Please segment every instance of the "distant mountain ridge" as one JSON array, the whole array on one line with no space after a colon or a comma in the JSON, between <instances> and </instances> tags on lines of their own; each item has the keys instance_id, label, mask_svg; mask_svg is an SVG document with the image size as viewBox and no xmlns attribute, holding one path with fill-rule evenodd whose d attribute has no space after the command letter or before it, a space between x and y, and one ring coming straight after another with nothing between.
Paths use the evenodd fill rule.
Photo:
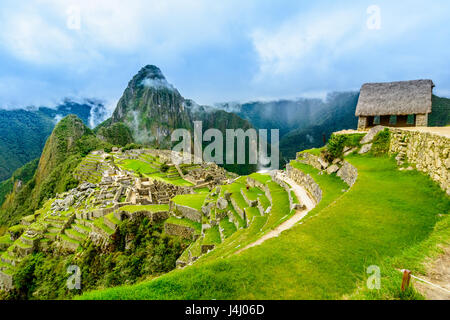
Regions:
<instances>
[{"instance_id":1,"label":"distant mountain ridge","mask_svg":"<svg viewBox=\"0 0 450 320\"><path fill-rule=\"evenodd\" d=\"M69 99L65 99L62 103L54 108L45 107L7 110L5 109L0 109L0 181L7 180L16 169L21 167L26 163L40 156L46 140L51 133L56 123L64 117L70 114L75 114L89 127L94 127L106 117L107 111L102 103L93 99L89 99L79 102L75 102Z\"/></svg>"},{"instance_id":2,"label":"distant mountain ridge","mask_svg":"<svg viewBox=\"0 0 450 320\"><path fill-rule=\"evenodd\" d=\"M357 119L355 115L356 106L358 102L359 92L337 92L329 93L325 100L314 98L301 98L290 100L285 99L265 102L256 101L244 103L229 102L216 104L215 107L226 111L232 112L249 121L255 127L261 129L280 129L280 150L285 162L295 157L296 152L307 149L321 147L334 131L345 129L357 129ZM450 124L450 99L433 95L432 106L432 112L429 117L429 126L444 126Z\"/></svg>"}]
</instances>

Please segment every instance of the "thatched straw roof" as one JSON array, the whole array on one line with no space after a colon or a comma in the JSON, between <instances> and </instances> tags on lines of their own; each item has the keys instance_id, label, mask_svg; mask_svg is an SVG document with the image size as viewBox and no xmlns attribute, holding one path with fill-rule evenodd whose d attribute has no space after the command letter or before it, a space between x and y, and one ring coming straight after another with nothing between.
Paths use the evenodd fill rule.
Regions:
<instances>
[{"instance_id":1,"label":"thatched straw roof","mask_svg":"<svg viewBox=\"0 0 450 320\"><path fill-rule=\"evenodd\" d=\"M432 89L434 86L432 80L415 80L411 81L407 81L383 83L366 83L361 87L360 94L355 114L357 116L401 115L430 113L432 101Z\"/></svg>"}]
</instances>

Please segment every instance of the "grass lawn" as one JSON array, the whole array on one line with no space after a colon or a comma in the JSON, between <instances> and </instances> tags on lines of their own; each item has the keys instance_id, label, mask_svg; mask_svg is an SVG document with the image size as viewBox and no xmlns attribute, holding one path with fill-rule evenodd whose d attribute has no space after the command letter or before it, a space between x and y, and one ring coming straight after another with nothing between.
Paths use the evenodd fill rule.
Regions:
<instances>
[{"instance_id":1,"label":"grass lawn","mask_svg":"<svg viewBox=\"0 0 450 320\"><path fill-rule=\"evenodd\" d=\"M271 176L269 174L253 173L248 176L253 179L264 184L269 181L271 181Z\"/></svg>"},{"instance_id":2,"label":"grass lawn","mask_svg":"<svg viewBox=\"0 0 450 320\"><path fill-rule=\"evenodd\" d=\"M354 155L347 159L358 168L358 180L348 192L342 193L342 187L334 176L320 175L313 169L309 169L312 177L320 184L324 194L321 203L310 212L308 219L277 237L267 240L263 244L223 259L217 259L216 252L236 239L236 235L242 232L255 232L256 220L248 229L237 231L215 250L191 266L171 272L153 280L134 285L90 292L83 295L82 299L338 299L352 295L367 278L366 270L369 265L380 265L382 275L389 272L395 257L410 256L409 251L427 245L437 228L448 215L450 204L448 196L426 176L418 172L398 171L393 159ZM242 242L235 241L233 247Z\"/></svg>"},{"instance_id":3,"label":"grass lawn","mask_svg":"<svg viewBox=\"0 0 450 320\"><path fill-rule=\"evenodd\" d=\"M200 211L201 211L202 206L208 194L204 193L200 193L202 194L194 194L178 195L171 199L174 203L196 209Z\"/></svg>"},{"instance_id":4,"label":"grass lawn","mask_svg":"<svg viewBox=\"0 0 450 320\"><path fill-rule=\"evenodd\" d=\"M167 174L160 171L155 165L151 165L148 163L140 160L132 159L124 159L117 164L126 170L130 170L136 173L141 173L143 176L148 177L168 183L179 186L193 186L193 184L185 180L180 177L171 179L167 178Z\"/></svg>"},{"instance_id":5,"label":"grass lawn","mask_svg":"<svg viewBox=\"0 0 450 320\"><path fill-rule=\"evenodd\" d=\"M249 188L248 190L245 188L242 189L244 193L247 198L247 199L252 200L258 200L256 199L265 193L260 189L256 187L253 188Z\"/></svg>"},{"instance_id":6,"label":"grass lawn","mask_svg":"<svg viewBox=\"0 0 450 320\"><path fill-rule=\"evenodd\" d=\"M193 228L196 232L196 233L200 233L202 228L202 227L201 223L196 222L189 219L183 218L178 218L171 216L173 217L169 217L165 222L165 223L181 225L181 226L185 226Z\"/></svg>"},{"instance_id":7,"label":"grass lawn","mask_svg":"<svg viewBox=\"0 0 450 320\"><path fill-rule=\"evenodd\" d=\"M130 205L124 206L119 209L120 210L126 211L132 213L140 211L146 211L153 212L168 211L169 209L169 205L167 204L161 204L157 205Z\"/></svg>"},{"instance_id":8,"label":"grass lawn","mask_svg":"<svg viewBox=\"0 0 450 320\"><path fill-rule=\"evenodd\" d=\"M149 174L143 174L147 177L154 178L152 179L158 180L175 185L180 186L193 186L193 184L192 183L185 180L180 177L181 178L167 178L166 174L159 172L155 173Z\"/></svg>"},{"instance_id":9,"label":"grass lawn","mask_svg":"<svg viewBox=\"0 0 450 320\"><path fill-rule=\"evenodd\" d=\"M0 237L0 244L10 245L14 242L12 240L11 242L10 235L8 234L4 234L4 235Z\"/></svg>"},{"instance_id":10,"label":"grass lawn","mask_svg":"<svg viewBox=\"0 0 450 320\"><path fill-rule=\"evenodd\" d=\"M105 224L104 223L104 217L102 217L95 219L93 222L94 225L99 228L106 232L109 235L113 235L115 231L110 228Z\"/></svg>"},{"instance_id":11,"label":"grass lawn","mask_svg":"<svg viewBox=\"0 0 450 320\"><path fill-rule=\"evenodd\" d=\"M225 218L220 221L219 225L223 230L224 239L225 238L227 238L231 236L237 230L235 226L232 222L230 222L228 218Z\"/></svg>"},{"instance_id":12,"label":"grass lawn","mask_svg":"<svg viewBox=\"0 0 450 320\"><path fill-rule=\"evenodd\" d=\"M202 244L212 244L217 245L221 243L221 239L219 230L219 226L215 226L205 231L205 236L203 239Z\"/></svg>"}]
</instances>

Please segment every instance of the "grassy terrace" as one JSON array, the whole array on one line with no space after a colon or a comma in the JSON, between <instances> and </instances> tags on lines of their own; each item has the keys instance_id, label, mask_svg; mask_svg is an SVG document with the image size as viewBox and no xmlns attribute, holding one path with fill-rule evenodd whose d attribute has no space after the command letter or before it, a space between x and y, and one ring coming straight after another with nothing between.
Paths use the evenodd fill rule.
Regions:
<instances>
[{"instance_id":1,"label":"grassy terrace","mask_svg":"<svg viewBox=\"0 0 450 320\"><path fill-rule=\"evenodd\" d=\"M202 228L202 225L189 219L183 218L178 218L171 216L173 217L169 217L165 222L166 223L175 224L188 227L195 229L196 233L200 233Z\"/></svg>"},{"instance_id":2,"label":"grassy terrace","mask_svg":"<svg viewBox=\"0 0 450 320\"><path fill-rule=\"evenodd\" d=\"M208 195L209 194L203 193L199 194L194 194L178 195L173 198L172 199L173 202L179 205L185 206L196 209L200 211L205 200Z\"/></svg>"},{"instance_id":3,"label":"grassy terrace","mask_svg":"<svg viewBox=\"0 0 450 320\"><path fill-rule=\"evenodd\" d=\"M114 213L110 213L105 216L105 219L107 219L116 225L117 225L117 226L121 224L121 221L117 219L114 215Z\"/></svg>"},{"instance_id":4,"label":"grassy terrace","mask_svg":"<svg viewBox=\"0 0 450 320\"><path fill-rule=\"evenodd\" d=\"M144 176L159 180L179 186L192 186L193 184L181 178L175 168L171 169L171 172L164 173L160 171L161 164L157 162L152 162L152 163L145 161L134 159L123 159L118 162L118 165L122 167L123 169L135 172L136 174L140 173ZM179 176L176 178L169 178L166 176L173 174ZM150 160L152 158L146 158L146 160Z\"/></svg>"},{"instance_id":5,"label":"grassy terrace","mask_svg":"<svg viewBox=\"0 0 450 320\"><path fill-rule=\"evenodd\" d=\"M449 197L433 182L426 176L418 172L398 171L393 159L353 155L347 159L359 170L358 180L348 192L342 193L342 185L335 176L318 175L316 170L309 168L311 176L320 184L324 194L322 202L309 214L309 219L263 244L224 259L214 259L216 252L227 246L232 251L230 244L242 230L235 233L216 249L192 266L171 272L158 278L135 285L96 291L84 294L83 299L339 299L353 294L367 280L366 268L371 265L380 265L382 274L399 281L401 274L389 273L396 258L402 259L401 267L408 267L414 259L422 261L419 254L410 252L427 244L428 239L435 239L435 243L442 242L444 236L448 240L448 213L450 209ZM441 232L447 230L447 234L436 239L436 232ZM391 295L395 297L399 290L398 285ZM235 248L240 242L236 241L232 244ZM255 221L247 232L255 226Z\"/></svg>"},{"instance_id":6,"label":"grassy terrace","mask_svg":"<svg viewBox=\"0 0 450 320\"><path fill-rule=\"evenodd\" d=\"M246 222L242 218L235 210L231 204L229 204L229 205L226 209L226 211L230 211L233 216L235 221L237 221L239 229L240 228L245 228L246 226Z\"/></svg>"},{"instance_id":7,"label":"grassy terrace","mask_svg":"<svg viewBox=\"0 0 450 320\"><path fill-rule=\"evenodd\" d=\"M12 240L11 242L10 236L9 234L5 234L2 236L0 236L0 245L2 244L6 245L10 245L14 242Z\"/></svg>"},{"instance_id":8,"label":"grassy terrace","mask_svg":"<svg viewBox=\"0 0 450 320\"><path fill-rule=\"evenodd\" d=\"M248 176L253 179L264 184L270 181L271 179L270 175L266 174L257 173L253 173Z\"/></svg>"},{"instance_id":9,"label":"grassy terrace","mask_svg":"<svg viewBox=\"0 0 450 320\"><path fill-rule=\"evenodd\" d=\"M71 238L64 234L61 234L60 236L61 240L63 240L76 244L80 245L80 242Z\"/></svg>"},{"instance_id":10,"label":"grassy terrace","mask_svg":"<svg viewBox=\"0 0 450 320\"><path fill-rule=\"evenodd\" d=\"M120 210L126 211L131 213L139 211L146 211L153 212L168 211L170 207L166 204L160 204L158 205L130 205L121 207Z\"/></svg>"},{"instance_id":11,"label":"grassy terrace","mask_svg":"<svg viewBox=\"0 0 450 320\"><path fill-rule=\"evenodd\" d=\"M289 218L294 212L290 212L289 196L283 187L274 182L270 181L268 185L272 199L273 206L266 223L262 229L263 231L267 230L272 229L278 225L283 221Z\"/></svg>"},{"instance_id":12,"label":"grassy terrace","mask_svg":"<svg viewBox=\"0 0 450 320\"><path fill-rule=\"evenodd\" d=\"M106 232L109 236L110 235L114 234L115 231L108 227L104 222L104 217L99 217L101 218L98 218L93 221L93 225L94 225L99 228Z\"/></svg>"},{"instance_id":13,"label":"grassy terrace","mask_svg":"<svg viewBox=\"0 0 450 320\"><path fill-rule=\"evenodd\" d=\"M221 243L221 239L218 225L213 227L205 231L205 235L202 241L202 244L208 244L206 245L212 244L217 245Z\"/></svg>"},{"instance_id":14,"label":"grassy terrace","mask_svg":"<svg viewBox=\"0 0 450 320\"><path fill-rule=\"evenodd\" d=\"M242 189L247 198L247 199L252 200L258 200L256 199L265 193L260 189L255 187L253 188L249 188L248 190L245 188Z\"/></svg>"},{"instance_id":15,"label":"grassy terrace","mask_svg":"<svg viewBox=\"0 0 450 320\"><path fill-rule=\"evenodd\" d=\"M235 225L226 218L220 221L219 225L223 230L223 234L224 238L227 238L231 236L237 230Z\"/></svg>"}]
</instances>

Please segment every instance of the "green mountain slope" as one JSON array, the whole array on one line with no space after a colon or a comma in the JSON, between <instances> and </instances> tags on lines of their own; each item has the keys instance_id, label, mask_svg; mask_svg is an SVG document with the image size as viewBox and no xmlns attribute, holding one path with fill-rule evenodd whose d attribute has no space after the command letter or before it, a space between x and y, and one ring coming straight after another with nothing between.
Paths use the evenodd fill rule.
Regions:
<instances>
[{"instance_id":1,"label":"green mountain slope","mask_svg":"<svg viewBox=\"0 0 450 320\"><path fill-rule=\"evenodd\" d=\"M26 109L6 110L0 109L0 181L4 180L10 177L13 172L30 161L40 156L46 141L58 120L70 114L76 114L86 125L95 126L106 116L106 110L102 104L93 100L89 100L79 103L71 101L66 99L63 103L54 108L41 107L36 109Z\"/></svg>"},{"instance_id":2,"label":"green mountain slope","mask_svg":"<svg viewBox=\"0 0 450 320\"><path fill-rule=\"evenodd\" d=\"M46 143L35 172L33 178L15 190L7 198L0 210L0 225L6 224L11 225L15 223L22 217L31 213L39 208L43 204L44 200L50 198L58 192L63 192L75 186L78 182L72 175L73 171L79 163L83 157L91 151L99 148L103 148L110 145L98 139L92 131L76 115L69 115L61 120L56 126Z\"/></svg>"},{"instance_id":3,"label":"green mountain slope","mask_svg":"<svg viewBox=\"0 0 450 320\"><path fill-rule=\"evenodd\" d=\"M33 178L39 162L39 158L31 161L15 171L10 178L0 183L0 208L6 199L7 195L11 193L15 188L16 192L20 189L23 184L25 184Z\"/></svg>"},{"instance_id":4,"label":"green mountain slope","mask_svg":"<svg viewBox=\"0 0 450 320\"><path fill-rule=\"evenodd\" d=\"M327 100L327 107L322 110L321 115L312 122L302 128L297 129L290 132L283 137L280 142L280 148L285 158L286 162L294 158L297 151L309 149L323 146L333 132L345 129L356 129L357 125L357 119L354 114L359 95L358 93L350 93L334 93L329 96Z\"/></svg>"},{"instance_id":5,"label":"green mountain slope","mask_svg":"<svg viewBox=\"0 0 450 320\"><path fill-rule=\"evenodd\" d=\"M432 98L432 111L429 117L429 126L446 126L450 125L450 99L446 98L440 97L433 95Z\"/></svg>"}]
</instances>

